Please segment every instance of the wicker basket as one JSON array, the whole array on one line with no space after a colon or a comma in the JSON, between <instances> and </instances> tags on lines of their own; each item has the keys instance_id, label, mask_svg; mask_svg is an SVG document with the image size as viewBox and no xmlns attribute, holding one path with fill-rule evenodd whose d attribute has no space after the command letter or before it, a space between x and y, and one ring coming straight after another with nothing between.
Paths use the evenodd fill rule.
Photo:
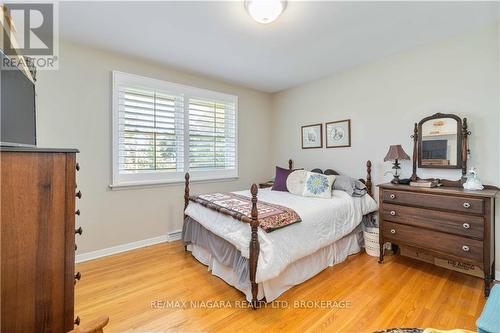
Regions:
<instances>
[{"instance_id":1,"label":"wicker basket","mask_svg":"<svg viewBox=\"0 0 500 333\"><path fill-rule=\"evenodd\" d=\"M366 253L371 256L373 256L377 257L380 255L379 240L379 228L366 228L363 232Z\"/></svg>"}]
</instances>

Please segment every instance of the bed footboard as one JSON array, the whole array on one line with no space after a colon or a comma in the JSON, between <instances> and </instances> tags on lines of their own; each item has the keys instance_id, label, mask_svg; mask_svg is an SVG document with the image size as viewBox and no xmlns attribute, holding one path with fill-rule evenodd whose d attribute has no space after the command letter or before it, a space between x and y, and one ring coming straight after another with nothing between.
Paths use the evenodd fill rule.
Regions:
<instances>
[{"instance_id":1,"label":"bed footboard","mask_svg":"<svg viewBox=\"0 0 500 333\"><path fill-rule=\"evenodd\" d=\"M258 285L256 281L257 263L260 250L260 245L258 239L258 231L259 223L258 219L257 198L258 188L256 184L252 184L250 191L252 196L251 200L252 204L251 214L251 218L241 214L223 209L219 209L216 211L230 216L244 223L248 223L251 228L251 238L249 246L249 277L251 284L252 299L251 304L254 310L258 307L259 300L257 299L258 291ZM184 218L183 223L185 223L186 216L185 212L190 200L196 201L195 197L191 198L190 195L189 183L190 177L189 173L185 173L185 180L184 203ZM187 246L185 246L185 250L187 250Z\"/></svg>"}]
</instances>

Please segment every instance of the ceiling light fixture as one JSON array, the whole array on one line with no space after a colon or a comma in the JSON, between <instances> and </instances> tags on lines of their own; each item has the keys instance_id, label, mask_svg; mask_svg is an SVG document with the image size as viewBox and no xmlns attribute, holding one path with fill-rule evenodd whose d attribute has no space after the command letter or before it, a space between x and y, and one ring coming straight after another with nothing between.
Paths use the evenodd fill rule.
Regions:
<instances>
[{"instance_id":1,"label":"ceiling light fixture","mask_svg":"<svg viewBox=\"0 0 500 333\"><path fill-rule=\"evenodd\" d=\"M245 0L244 2L245 8L250 16L259 23L266 24L270 23L276 20L282 13L285 9L288 1L282 0Z\"/></svg>"}]
</instances>

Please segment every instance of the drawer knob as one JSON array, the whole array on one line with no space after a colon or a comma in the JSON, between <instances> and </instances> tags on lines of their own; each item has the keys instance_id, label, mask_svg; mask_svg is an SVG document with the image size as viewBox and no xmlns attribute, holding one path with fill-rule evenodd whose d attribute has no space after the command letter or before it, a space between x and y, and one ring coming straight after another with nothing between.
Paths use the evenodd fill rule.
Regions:
<instances>
[{"instance_id":1,"label":"drawer knob","mask_svg":"<svg viewBox=\"0 0 500 333\"><path fill-rule=\"evenodd\" d=\"M80 167L79 162L78 164L77 162L75 167L77 171L80 171Z\"/></svg>"},{"instance_id":2,"label":"drawer knob","mask_svg":"<svg viewBox=\"0 0 500 333\"><path fill-rule=\"evenodd\" d=\"M81 317L77 316L74 321L74 324L78 326L80 325L80 318Z\"/></svg>"},{"instance_id":3,"label":"drawer knob","mask_svg":"<svg viewBox=\"0 0 500 333\"><path fill-rule=\"evenodd\" d=\"M80 216L80 211L78 208L76 212L75 210L75 214L79 216Z\"/></svg>"},{"instance_id":4,"label":"drawer knob","mask_svg":"<svg viewBox=\"0 0 500 333\"><path fill-rule=\"evenodd\" d=\"M396 230L394 229L392 229L390 230L391 234L396 234Z\"/></svg>"},{"instance_id":5,"label":"drawer knob","mask_svg":"<svg viewBox=\"0 0 500 333\"><path fill-rule=\"evenodd\" d=\"M392 199L395 199L396 197L396 195L394 194L390 194L390 196L388 196Z\"/></svg>"},{"instance_id":6,"label":"drawer knob","mask_svg":"<svg viewBox=\"0 0 500 333\"><path fill-rule=\"evenodd\" d=\"M83 235L82 234L83 230L81 226L77 229L75 229L75 234Z\"/></svg>"},{"instance_id":7,"label":"drawer knob","mask_svg":"<svg viewBox=\"0 0 500 333\"><path fill-rule=\"evenodd\" d=\"M462 245L462 250L465 252L469 252L470 250L469 246L465 245L463 247Z\"/></svg>"},{"instance_id":8,"label":"drawer knob","mask_svg":"<svg viewBox=\"0 0 500 333\"><path fill-rule=\"evenodd\" d=\"M463 223L463 227L466 229L470 229L470 224L468 223Z\"/></svg>"},{"instance_id":9,"label":"drawer knob","mask_svg":"<svg viewBox=\"0 0 500 333\"><path fill-rule=\"evenodd\" d=\"M74 250L77 251L77 247L78 248L76 244L75 243Z\"/></svg>"},{"instance_id":10,"label":"drawer knob","mask_svg":"<svg viewBox=\"0 0 500 333\"><path fill-rule=\"evenodd\" d=\"M396 214L397 213L393 210L391 210L390 213L391 216L395 216Z\"/></svg>"},{"instance_id":11,"label":"drawer knob","mask_svg":"<svg viewBox=\"0 0 500 333\"><path fill-rule=\"evenodd\" d=\"M471 204L468 202L464 202L463 205L463 207L467 209L471 207Z\"/></svg>"},{"instance_id":12,"label":"drawer knob","mask_svg":"<svg viewBox=\"0 0 500 333\"><path fill-rule=\"evenodd\" d=\"M81 191L79 191L74 195L78 198L81 199L82 195Z\"/></svg>"},{"instance_id":13,"label":"drawer knob","mask_svg":"<svg viewBox=\"0 0 500 333\"><path fill-rule=\"evenodd\" d=\"M76 281L77 280L80 280L81 278L81 273L79 272L77 272L74 277Z\"/></svg>"}]
</instances>

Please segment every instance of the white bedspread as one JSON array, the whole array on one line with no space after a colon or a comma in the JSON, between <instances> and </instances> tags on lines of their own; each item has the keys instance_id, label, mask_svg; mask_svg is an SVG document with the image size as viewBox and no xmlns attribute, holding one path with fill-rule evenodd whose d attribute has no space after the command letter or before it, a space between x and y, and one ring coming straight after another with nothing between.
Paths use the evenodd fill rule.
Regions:
<instances>
[{"instance_id":1,"label":"white bedspread","mask_svg":"<svg viewBox=\"0 0 500 333\"><path fill-rule=\"evenodd\" d=\"M258 199L263 201L288 207L296 211L303 221L269 233L259 228L258 233L260 245L256 279L257 283L277 277L288 265L299 259L311 254L349 234L361 221L363 215L377 210L377 203L368 195L361 197L353 197L342 191L333 191L332 199L324 199L298 196L288 192L272 191L268 189L260 189L258 195ZM233 244L241 253L243 257L249 258L250 225L236 220L228 216L207 208L197 203L190 202L185 213L209 230ZM239 191L234 193L250 197L250 191Z\"/></svg>"}]
</instances>

